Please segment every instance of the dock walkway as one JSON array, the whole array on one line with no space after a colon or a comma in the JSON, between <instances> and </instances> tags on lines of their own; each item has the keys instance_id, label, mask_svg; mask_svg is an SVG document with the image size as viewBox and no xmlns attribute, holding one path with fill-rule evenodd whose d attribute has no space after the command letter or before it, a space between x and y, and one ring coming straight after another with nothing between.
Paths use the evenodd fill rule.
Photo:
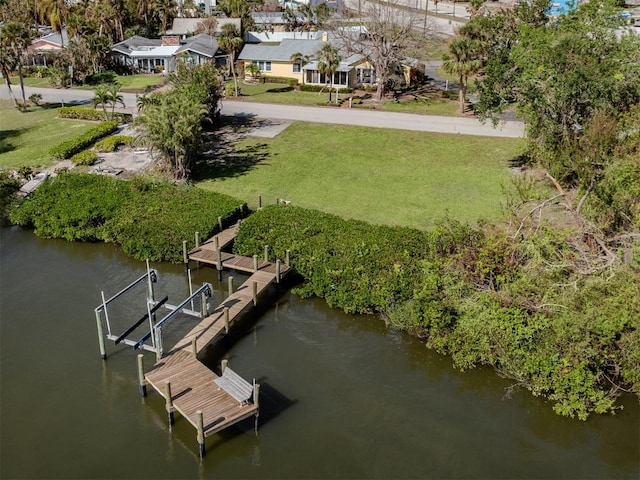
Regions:
<instances>
[{"instance_id":1,"label":"dock walkway","mask_svg":"<svg viewBox=\"0 0 640 480\"><path fill-rule=\"evenodd\" d=\"M165 398L171 422L172 410L177 411L197 429L201 455L204 455L204 438L214 434L240 421L258 413L258 400L255 386L252 401L240 402L216 383L219 376L197 360L197 354L225 333L248 307L256 304L260 295L289 271L289 266L263 261L257 262L255 258L242 257L223 251L234 239L239 225L234 225L211 238L189 252L188 259L218 266L218 258L222 258L222 268L253 273L244 283L170 349L144 376L143 385L149 384ZM202 431L199 426L198 412L202 412Z\"/></svg>"}]
</instances>

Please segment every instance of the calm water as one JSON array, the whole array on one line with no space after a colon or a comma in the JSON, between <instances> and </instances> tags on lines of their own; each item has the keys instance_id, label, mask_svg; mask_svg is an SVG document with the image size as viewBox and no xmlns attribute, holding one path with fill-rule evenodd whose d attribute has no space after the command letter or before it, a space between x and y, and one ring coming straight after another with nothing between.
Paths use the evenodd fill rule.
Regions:
<instances>
[{"instance_id":1,"label":"calm water","mask_svg":"<svg viewBox=\"0 0 640 480\"><path fill-rule=\"evenodd\" d=\"M94 313L102 289L109 296L144 272L144 264L130 260L110 245L88 245L41 239L18 229L1 230L1 444L1 478L604 478L638 478L640 474L640 411L637 400L628 397L623 413L582 422L557 417L546 402L519 391L509 401L502 398L509 383L487 368L461 373L452 370L449 360L432 353L412 337L387 330L377 317L348 316L328 308L323 302L283 293L273 307L248 316L227 339L206 352L206 361L215 366L225 354L236 371L262 383L259 435L254 435L252 419L207 440L207 457L200 463L194 429L178 416L172 432L168 431L163 399L154 391L144 400L138 395L134 353L130 347L107 345L109 357L105 363L99 358ZM168 293L174 305L187 296L182 266L154 265L161 273L157 297ZM142 292L135 292L112 316L116 325L125 324L145 311ZM218 286L214 270L203 268L195 274L194 284L211 281L221 297L227 279ZM195 321L183 318L168 334L176 339ZM146 354L147 366L153 363L153 355Z\"/></svg>"}]
</instances>

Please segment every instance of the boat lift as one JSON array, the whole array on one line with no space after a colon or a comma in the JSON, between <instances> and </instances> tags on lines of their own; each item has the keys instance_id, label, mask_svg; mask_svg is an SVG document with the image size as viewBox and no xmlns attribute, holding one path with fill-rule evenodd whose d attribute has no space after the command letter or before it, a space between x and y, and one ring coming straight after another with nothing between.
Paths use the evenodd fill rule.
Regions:
<instances>
[{"instance_id":1,"label":"boat lift","mask_svg":"<svg viewBox=\"0 0 640 480\"><path fill-rule=\"evenodd\" d=\"M104 339L112 340L117 345L121 343L131 346L135 349L141 348L147 351L154 352L159 360L162 356L163 351L162 342L162 327L179 313L186 314L201 319L209 315L209 307L207 299L213 295L213 286L206 282L194 292L191 283L191 271L187 270L189 285L190 295L177 306L168 303L168 295L159 300L155 299L153 284L159 280L159 273L150 267L148 259L146 265L146 273L128 285L107 300L103 290L101 293L102 303L95 308L95 314L98 332L101 359L107 359ZM108 310L108 306L120 298L136 286L144 282L147 283L146 313L119 335L115 335L112 331ZM126 338L145 322L148 322L149 331L137 341ZM163 307L172 311L158 322L155 321L155 313ZM194 302L200 296L200 310L196 312ZM103 316L107 331L105 336L103 326ZM151 338L151 344L144 343Z\"/></svg>"}]
</instances>

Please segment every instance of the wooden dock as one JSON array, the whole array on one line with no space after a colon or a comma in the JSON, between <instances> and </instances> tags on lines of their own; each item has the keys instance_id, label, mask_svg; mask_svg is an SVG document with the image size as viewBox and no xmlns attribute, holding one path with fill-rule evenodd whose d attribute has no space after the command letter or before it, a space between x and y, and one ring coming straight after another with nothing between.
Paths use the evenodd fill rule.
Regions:
<instances>
[{"instance_id":1,"label":"wooden dock","mask_svg":"<svg viewBox=\"0 0 640 480\"><path fill-rule=\"evenodd\" d=\"M272 283L277 282L289 271L289 266L257 259L239 256L223 251L234 239L239 226L236 225L221 232L189 252L187 259L224 268L252 273L250 277L235 291L179 341L146 374L139 355L139 371L141 391L146 392L146 385L150 385L165 398L169 419L173 423L173 411L177 411L197 429L201 456L204 455L204 438L214 434L252 415L258 416L258 385L253 384L253 398L239 401L237 392L232 388L224 389L225 381L196 359L198 354L209 344L225 334L246 309L256 305L258 298ZM240 390L247 390L251 385L229 369L228 375L234 374L233 381L240 384ZM223 360L223 372L226 365Z\"/></svg>"}]
</instances>

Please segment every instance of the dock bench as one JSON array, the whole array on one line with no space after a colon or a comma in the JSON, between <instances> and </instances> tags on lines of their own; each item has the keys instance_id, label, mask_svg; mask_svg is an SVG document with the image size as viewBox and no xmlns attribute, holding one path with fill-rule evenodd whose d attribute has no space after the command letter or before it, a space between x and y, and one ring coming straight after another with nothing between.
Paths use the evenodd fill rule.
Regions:
<instances>
[{"instance_id":1,"label":"dock bench","mask_svg":"<svg viewBox=\"0 0 640 480\"><path fill-rule=\"evenodd\" d=\"M245 380L239 375L228 367L223 369L222 376L214 380L217 385L239 402L240 406L246 403L252 395L254 390L253 385Z\"/></svg>"}]
</instances>

